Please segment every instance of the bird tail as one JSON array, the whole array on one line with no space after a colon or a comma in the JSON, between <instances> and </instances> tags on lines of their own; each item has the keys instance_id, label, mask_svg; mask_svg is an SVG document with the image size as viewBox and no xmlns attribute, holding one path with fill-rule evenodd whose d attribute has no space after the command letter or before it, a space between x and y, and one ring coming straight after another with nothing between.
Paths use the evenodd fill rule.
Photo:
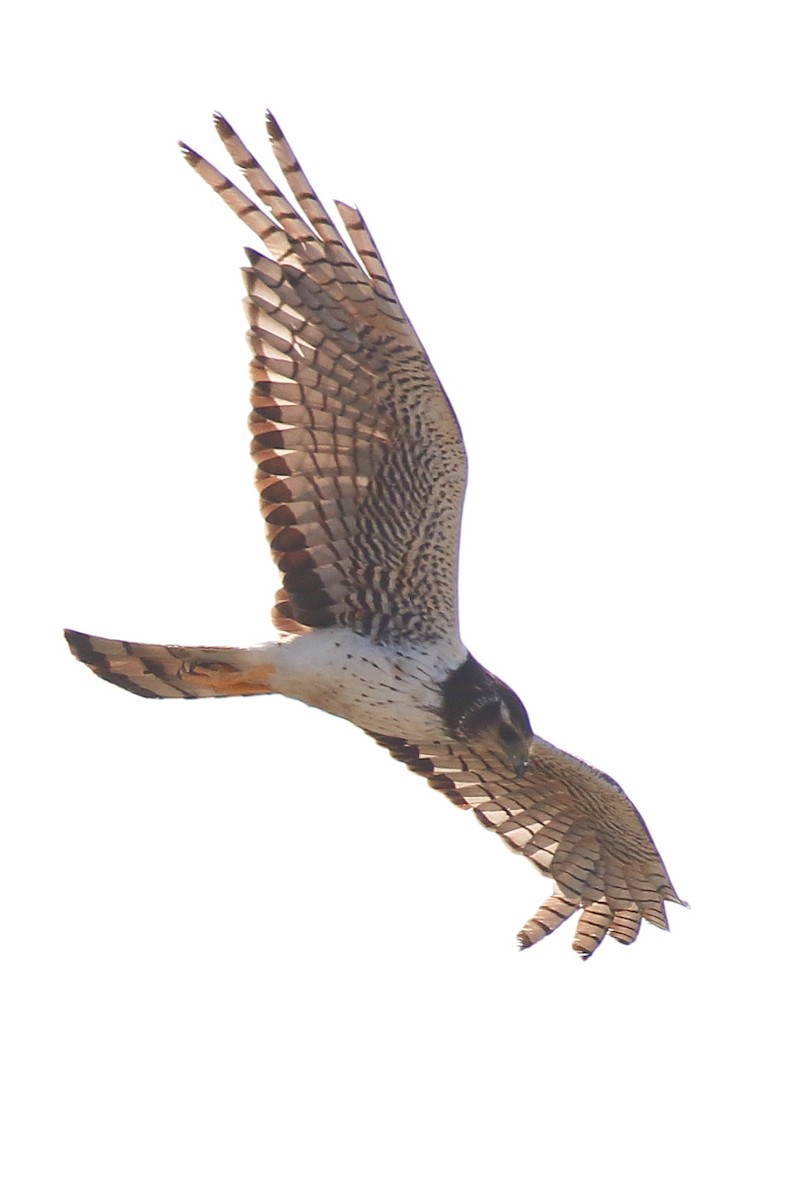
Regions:
<instances>
[{"instance_id":1,"label":"bird tail","mask_svg":"<svg viewBox=\"0 0 800 1200\"><path fill-rule=\"evenodd\" d=\"M268 679L275 669L266 662L265 648L192 647L169 645L156 645L108 639L65 629L65 636L73 654L101 678L138 695L150 698L197 698L209 696L232 696L264 694L272 691Z\"/></svg>"}]
</instances>

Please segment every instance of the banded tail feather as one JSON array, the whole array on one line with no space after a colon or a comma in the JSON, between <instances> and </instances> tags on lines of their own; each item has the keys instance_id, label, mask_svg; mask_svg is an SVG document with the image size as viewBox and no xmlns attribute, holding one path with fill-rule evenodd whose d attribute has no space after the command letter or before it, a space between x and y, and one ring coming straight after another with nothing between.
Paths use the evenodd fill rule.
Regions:
<instances>
[{"instance_id":1,"label":"banded tail feather","mask_svg":"<svg viewBox=\"0 0 800 1200\"><path fill-rule=\"evenodd\" d=\"M66 629L64 634L73 654L102 679L133 693L148 698L194 698L266 694L272 690L267 680L273 669L264 662L263 650L243 648L147 644L103 638Z\"/></svg>"}]
</instances>

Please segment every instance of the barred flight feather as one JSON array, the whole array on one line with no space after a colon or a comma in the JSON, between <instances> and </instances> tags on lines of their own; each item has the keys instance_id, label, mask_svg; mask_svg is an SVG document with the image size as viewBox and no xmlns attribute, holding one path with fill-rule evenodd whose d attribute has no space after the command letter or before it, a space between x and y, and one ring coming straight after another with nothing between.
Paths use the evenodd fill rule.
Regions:
<instances>
[{"instance_id":1,"label":"barred flight feather","mask_svg":"<svg viewBox=\"0 0 800 1200\"><path fill-rule=\"evenodd\" d=\"M638 933L642 918L659 928L668 929L664 905L667 900L681 904L642 819L623 791L613 780L539 738L534 739L530 762L521 780L498 755L482 756L459 745L418 746L373 734L375 740L460 807L470 807L481 822L500 836L513 851L527 857L555 882L554 892L517 936L521 948L527 948L583 907L573 946L584 959L590 957L607 932L618 941L629 945Z\"/></svg>"},{"instance_id":2,"label":"barred flight feather","mask_svg":"<svg viewBox=\"0 0 800 1200\"><path fill-rule=\"evenodd\" d=\"M313 560L300 578L284 578L273 616L282 632L291 632L338 623L382 637L449 633L455 617L458 534L467 467L457 422L427 358L400 305L362 219L347 208L344 217L366 257L360 262L341 239L273 118L267 120L275 154L305 220L223 117L215 116L219 136L269 215L197 153L184 146L187 160L263 242L267 255L248 249L251 267L245 271L251 349L253 454L268 536L279 571L284 568L275 544L275 531L315 524L323 536L305 544ZM430 554L415 556L423 572L396 578L391 612L372 603L367 583L393 546L397 558L424 540ZM320 571L316 565L316 544L335 546L340 572ZM334 501L335 515L324 506Z\"/></svg>"}]
</instances>

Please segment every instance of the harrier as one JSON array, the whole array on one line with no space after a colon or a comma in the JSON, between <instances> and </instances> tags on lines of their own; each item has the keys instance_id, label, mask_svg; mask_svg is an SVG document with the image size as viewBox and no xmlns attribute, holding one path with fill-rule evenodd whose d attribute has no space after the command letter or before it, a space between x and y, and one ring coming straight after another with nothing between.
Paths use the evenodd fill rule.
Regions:
<instances>
[{"instance_id":1,"label":"harrier","mask_svg":"<svg viewBox=\"0 0 800 1200\"><path fill-rule=\"evenodd\" d=\"M383 261L358 210L336 204L352 246L345 242L315 194L275 120L266 114L271 147L295 201L291 203L221 116L214 117L218 133L261 204L257 204L198 154L182 143L185 159L262 242L264 251L247 250L246 286L252 380L251 447L267 536L282 582L272 614L278 640L251 648L148 645L65 631L72 652L102 678L143 697L192 698L279 693L343 718L358 726L456 805L470 811L554 881L554 891L517 935L521 948L531 946L579 911L573 949L587 959L607 934L626 945L636 939L642 919L666 929L665 901L680 902L641 816L614 779L538 737L517 694L473 658L458 634L457 566L467 460L458 423L438 378L395 293Z\"/></svg>"}]
</instances>

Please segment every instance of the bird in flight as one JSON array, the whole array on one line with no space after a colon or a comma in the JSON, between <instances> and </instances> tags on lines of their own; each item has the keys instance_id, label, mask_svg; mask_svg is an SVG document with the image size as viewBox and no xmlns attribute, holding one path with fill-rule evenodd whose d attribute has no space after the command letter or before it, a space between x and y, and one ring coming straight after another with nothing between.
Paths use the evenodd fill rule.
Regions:
<instances>
[{"instance_id":1,"label":"bird in flight","mask_svg":"<svg viewBox=\"0 0 800 1200\"><path fill-rule=\"evenodd\" d=\"M252 648L144 644L64 631L72 652L101 678L146 698L195 698L279 693L352 722L456 805L469 811L554 881L553 892L517 935L520 948L530 947L578 912L573 948L587 959L607 934L624 944L634 941L643 919L666 930L665 901L681 903L640 814L614 779L544 740L531 727L525 706L509 687L475 660L459 638L457 566L467 460L457 418L398 298L376 245L357 209L336 203L350 246L325 211L274 118L268 112L266 129L293 203L261 166L221 115L214 120L224 146L252 189L256 203L195 151L181 143L186 160L260 240L263 250L247 249L246 283L252 382L251 449L268 541L282 579L272 614L278 639Z\"/></svg>"}]
</instances>

